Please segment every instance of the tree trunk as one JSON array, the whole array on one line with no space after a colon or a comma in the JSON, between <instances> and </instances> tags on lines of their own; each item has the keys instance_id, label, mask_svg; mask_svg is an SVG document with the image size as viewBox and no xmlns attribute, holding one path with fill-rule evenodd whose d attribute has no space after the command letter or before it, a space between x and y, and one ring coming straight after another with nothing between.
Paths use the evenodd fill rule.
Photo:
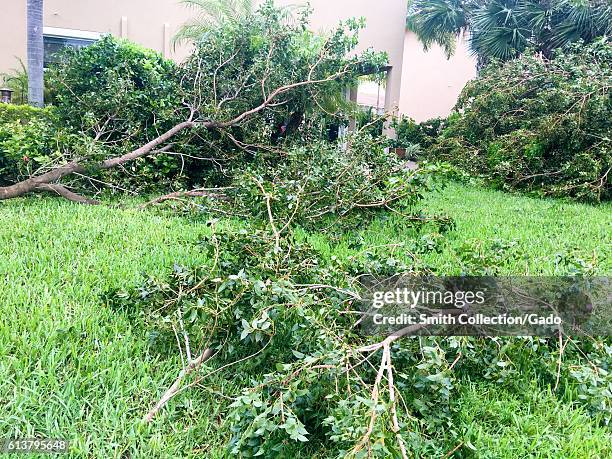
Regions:
<instances>
[{"instance_id":1,"label":"tree trunk","mask_svg":"<svg viewBox=\"0 0 612 459\"><path fill-rule=\"evenodd\" d=\"M28 72L28 99L30 104L39 107L44 107L44 83L43 60L44 56L43 35L43 0L27 0L27 50Z\"/></svg>"}]
</instances>

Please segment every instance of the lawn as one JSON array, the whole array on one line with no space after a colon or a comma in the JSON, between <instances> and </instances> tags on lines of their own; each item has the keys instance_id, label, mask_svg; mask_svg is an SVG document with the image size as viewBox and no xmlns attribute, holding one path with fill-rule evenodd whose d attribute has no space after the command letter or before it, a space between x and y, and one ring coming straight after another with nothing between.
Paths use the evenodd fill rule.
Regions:
<instances>
[{"instance_id":1,"label":"lawn","mask_svg":"<svg viewBox=\"0 0 612 459\"><path fill-rule=\"evenodd\" d=\"M139 419L176 377L179 360L155 355L147 345L147 331L137 328L124 314L102 307L101 295L111 290L137 284L145 274L164 275L173 264L194 265L204 260L195 242L210 229L200 221L149 210L137 210L133 200L109 206L85 207L49 197L0 202L0 295L2 307L0 339L0 432L6 436L65 438L71 440L73 457L222 457L230 434L224 430L220 413L224 405L214 387L237 382L214 381L206 390L197 389L177 397L151 427L141 426ZM439 273L455 273L494 266L504 274L562 274L575 270L609 275L612 271L612 214L610 205L590 206L559 201L532 199L453 183L442 192L429 195L419 207L428 212L449 214L455 221L455 228L440 239L416 231L397 215L379 218L355 235L332 242L321 234L301 234L328 256L346 257L358 250L392 244L398 256L423 263ZM531 387L526 397L495 391L495 387L478 385L462 389L457 405L465 407L461 421L476 451L506 449L516 458L535 453L540 441L545 443L537 457L610 457L610 433L579 409L568 406L543 388ZM496 260L488 260L482 247L495 248Z\"/></svg>"}]
</instances>

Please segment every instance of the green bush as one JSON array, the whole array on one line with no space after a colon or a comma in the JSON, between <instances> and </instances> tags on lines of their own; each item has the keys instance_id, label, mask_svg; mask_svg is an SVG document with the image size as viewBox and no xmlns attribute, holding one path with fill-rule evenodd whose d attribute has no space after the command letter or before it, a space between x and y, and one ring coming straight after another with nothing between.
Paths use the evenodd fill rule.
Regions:
<instances>
[{"instance_id":1,"label":"green bush","mask_svg":"<svg viewBox=\"0 0 612 459\"><path fill-rule=\"evenodd\" d=\"M27 106L0 104L0 185L4 186L29 177L35 172L51 166L61 160L65 153L64 149L76 139L67 133L57 129L57 120L54 109L50 107L43 109Z\"/></svg>"},{"instance_id":2,"label":"green bush","mask_svg":"<svg viewBox=\"0 0 612 459\"><path fill-rule=\"evenodd\" d=\"M53 112L53 109L49 107L44 109L34 107L26 105L0 104L0 125L12 122L17 122L26 123L36 119L43 119L51 117Z\"/></svg>"},{"instance_id":3,"label":"green bush","mask_svg":"<svg viewBox=\"0 0 612 459\"><path fill-rule=\"evenodd\" d=\"M603 39L587 46L577 45L549 60L538 55L528 54L507 63L490 65L464 88L456 107L457 113L448 120L448 124L428 155L451 162L473 173L481 175L496 187L511 190L523 190L551 196L566 196L589 201L599 201L610 199L610 169L612 165L612 100L609 95L612 84L612 45Z\"/></svg>"},{"instance_id":4,"label":"green bush","mask_svg":"<svg viewBox=\"0 0 612 459\"><path fill-rule=\"evenodd\" d=\"M393 121L392 126L395 129L397 137L394 145L399 148L403 148L415 151L420 154L421 150L430 148L445 125L445 120L440 118L434 118L421 123L417 123L412 119L408 117L402 117Z\"/></svg>"},{"instance_id":5,"label":"green bush","mask_svg":"<svg viewBox=\"0 0 612 459\"><path fill-rule=\"evenodd\" d=\"M91 147L72 153L89 161L96 161L123 154L146 143L174 125L184 114L180 113L181 103L180 78L177 65L156 52L127 41L106 36L94 44L84 48L66 50L59 64L49 71L49 83L53 89L51 95L60 128L79 134ZM130 189L166 185L180 173L181 160L177 156L160 155L155 158L141 159L129 165L128 169L120 172L110 171L105 173L105 180ZM71 154L66 160L73 159Z\"/></svg>"}]
</instances>

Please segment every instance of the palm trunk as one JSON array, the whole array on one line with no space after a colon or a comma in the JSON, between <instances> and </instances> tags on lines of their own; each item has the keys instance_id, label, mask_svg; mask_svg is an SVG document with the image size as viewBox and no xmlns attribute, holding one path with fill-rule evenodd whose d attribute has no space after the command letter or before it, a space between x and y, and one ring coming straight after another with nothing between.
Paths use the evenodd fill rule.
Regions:
<instances>
[{"instance_id":1,"label":"palm trunk","mask_svg":"<svg viewBox=\"0 0 612 459\"><path fill-rule=\"evenodd\" d=\"M43 0L27 0L27 49L28 71L28 99L30 104L41 108L44 104L44 85L43 62L44 53L43 38Z\"/></svg>"}]
</instances>

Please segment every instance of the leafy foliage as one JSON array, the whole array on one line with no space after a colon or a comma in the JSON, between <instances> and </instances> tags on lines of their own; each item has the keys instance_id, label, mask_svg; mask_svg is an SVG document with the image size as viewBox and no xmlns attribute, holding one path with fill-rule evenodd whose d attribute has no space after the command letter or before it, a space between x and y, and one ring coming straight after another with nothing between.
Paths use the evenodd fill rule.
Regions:
<instances>
[{"instance_id":1,"label":"leafy foliage","mask_svg":"<svg viewBox=\"0 0 612 459\"><path fill-rule=\"evenodd\" d=\"M60 128L76 134L87 140L87 147L67 152L64 160L84 159L90 163L122 154L144 144L175 124L180 116L180 76L176 64L157 53L130 42L114 38L109 35L87 47L76 49L66 48L59 64L53 67L49 73L49 83L53 89L51 95ZM153 159L143 159L130 166L129 174L107 173L106 180L131 188L158 186L171 183L180 172L181 162L179 158L163 155Z\"/></svg>"},{"instance_id":2,"label":"leafy foliage","mask_svg":"<svg viewBox=\"0 0 612 459\"><path fill-rule=\"evenodd\" d=\"M485 69L479 77L469 83L463 91L456 107L460 114L453 115L430 153L435 158L448 161L483 176L496 186L506 189L519 189L557 196L566 196L593 201L610 199L610 172L612 165L612 105L610 96L612 48L607 41L601 40L587 46L576 46L569 52L559 54L550 60L537 55L525 55L519 59L501 65L493 64Z\"/></svg>"},{"instance_id":3,"label":"leafy foliage","mask_svg":"<svg viewBox=\"0 0 612 459\"><path fill-rule=\"evenodd\" d=\"M13 122L18 122L24 124L36 119L45 119L51 117L53 109L51 108L40 109L29 105L4 104L0 104L0 124L3 124Z\"/></svg>"},{"instance_id":4,"label":"leafy foliage","mask_svg":"<svg viewBox=\"0 0 612 459\"><path fill-rule=\"evenodd\" d=\"M199 246L210 262L195 268L175 267L171 274L161 279L151 278L134 290L114 292L107 299L113 307L125 312L150 332L152 350L168 354L176 346L177 336L189 336L185 343L213 348L217 360L194 376L188 386L204 385L212 375L230 378L243 374L241 389L222 393L232 399L225 422L233 435L227 446L232 455L272 457L290 453L297 443L302 451L325 450L325 457L398 457L402 442L393 426L393 410L399 411L402 438L408 439L410 447L429 457L439 455L436 438L452 438L455 443L463 437L461 417L465 415L455 400L460 389L476 382L495 384L496 388L524 393L524 378L539 380L544 387L555 383L560 353L565 352L559 383L565 396L587 407L604 421L609 412L608 401L610 350L599 340L580 342L560 349L556 341L538 338L406 338L391 345L388 355L393 355L394 395L400 394L403 402L394 406L390 385L377 383L376 351L363 351L378 338L363 336L353 325L357 279L364 273L387 274L414 270L393 258L385 248L342 259L326 257L292 233L284 235L278 245L272 233L248 227L238 232L217 231L212 221L213 231ZM186 344L179 344L182 354L189 355ZM202 349L193 347L190 352L199 353ZM487 260L489 268L496 260Z\"/></svg>"},{"instance_id":5,"label":"leafy foliage","mask_svg":"<svg viewBox=\"0 0 612 459\"><path fill-rule=\"evenodd\" d=\"M434 166L424 167L418 171L407 170L396 155L385 150L387 139L356 132L346 138L346 143L319 142L289 150L283 158L271 160L262 159L252 163L236 174L234 191L229 194L232 198L232 208L244 215L248 215L268 224L272 215L277 229L298 225L308 228L340 225L345 228L358 226L381 211L404 212L409 213L412 205L426 192L444 184L433 172L437 170Z\"/></svg>"},{"instance_id":6,"label":"leafy foliage","mask_svg":"<svg viewBox=\"0 0 612 459\"><path fill-rule=\"evenodd\" d=\"M405 148L409 148L413 145L417 145L422 149L427 149L431 147L446 124L444 119L440 118L431 119L421 123L417 123L408 117L402 117L393 121L393 126L396 131L397 139L396 146Z\"/></svg>"},{"instance_id":7,"label":"leafy foliage","mask_svg":"<svg viewBox=\"0 0 612 459\"><path fill-rule=\"evenodd\" d=\"M27 178L37 171L47 169L62 161L68 145L77 145L79 141L77 137L57 128L57 117L53 108L42 109L26 105L16 105L0 104L0 185L9 184Z\"/></svg>"},{"instance_id":8,"label":"leafy foliage","mask_svg":"<svg viewBox=\"0 0 612 459\"><path fill-rule=\"evenodd\" d=\"M607 0L558 0L552 1L526 0L415 0L411 2L407 25L420 37L426 48L436 43L444 47L449 55L454 51L455 36L468 33L470 46L473 52L479 56L481 63L485 63L492 59L508 60L517 57L530 47L550 58L555 49L564 48L569 44L581 40L588 43L599 37L610 36L612 29L612 7Z\"/></svg>"},{"instance_id":9,"label":"leafy foliage","mask_svg":"<svg viewBox=\"0 0 612 459\"><path fill-rule=\"evenodd\" d=\"M342 312L351 306L354 298L348 289L355 283L355 276L363 270L363 260L355 260L343 265L336 261L326 262L313 248L289 235L275 245L273 235L265 232L245 230L235 234L220 233L204 240L202 248L209 254L212 264L194 271L176 267L171 279L160 282L152 279L136 291L120 293L114 297L113 304L139 316L169 347L174 341L173 330L186 331L192 343L207 342L221 356L220 368L240 367L251 375L252 380L234 400L229 417L233 438L228 447L232 453L247 456L283 454L290 445L289 441L306 442L317 437L319 442L327 436L344 444L366 433L365 427L354 428L349 438L334 433L343 432L342 423L356 426L362 414L381 410L383 405L369 402L368 385L344 373L347 364L359 362L359 357L348 346L362 340L351 328L351 317ZM388 437L390 441L396 435L381 421L374 434L375 438ZM379 457L390 454L391 447L377 445L373 439L374 450ZM338 418L348 410L354 416ZM332 285L329 291L316 285ZM381 260L380 266L388 265L388 261ZM185 292L176 298L175 291ZM366 371L362 378L370 379Z\"/></svg>"},{"instance_id":10,"label":"leafy foliage","mask_svg":"<svg viewBox=\"0 0 612 459\"><path fill-rule=\"evenodd\" d=\"M63 155L54 164L71 163L87 169L88 175L100 175L101 163L144 148L141 152L117 166L104 167L103 181L139 191L161 186L177 188L225 184L231 179L228 172L237 163L251 160L259 155L279 156L290 145L304 145L320 137L330 124L346 117L339 113L328 115L323 108L364 72L378 69L386 63L386 55L369 50L358 54L354 53L363 21L349 20L324 36L308 31L308 10L304 10L294 21L287 21L285 11L266 1L259 9L212 26L195 42L193 54L180 66L134 44L108 36L86 48L67 50L59 64L50 72L58 131L79 135L79 144L56 149ZM145 146L178 126L182 126L154 151Z\"/></svg>"},{"instance_id":11,"label":"leafy foliage","mask_svg":"<svg viewBox=\"0 0 612 459\"><path fill-rule=\"evenodd\" d=\"M184 66L185 78L182 85L191 89L203 103L199 108L198 116L208 119L229 120L258 106L278 88L288 88L279 99L256 116L246 119L238 126L221 130L220 134L225 141L233 144L234 150L246 151L252 155L285 144L303 144L320 137L321 125L319 121L324 116L322 108L327 102L343 92L345 87L354 84L364 69L378 69L387 62L386 54L369 51L353 55L363 23L356 20L348 20L329 33L321 36L308 30L308 11L304 11L293 21L285 21L285 12L266 1L254 14L224 22L222 27L211 28L197 40L194 53Z\"/></svg>"}]
</instances>

